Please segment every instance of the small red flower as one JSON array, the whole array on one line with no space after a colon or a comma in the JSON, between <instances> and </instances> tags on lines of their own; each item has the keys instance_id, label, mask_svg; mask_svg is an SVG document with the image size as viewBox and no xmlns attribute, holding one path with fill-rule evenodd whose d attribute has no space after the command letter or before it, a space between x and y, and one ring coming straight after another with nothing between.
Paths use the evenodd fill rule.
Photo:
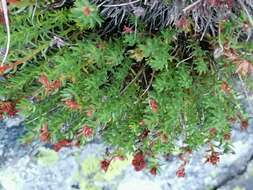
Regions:
<instances>
[{"instance_id":1,"label":"small red flower","mask_svg":"<svg viewBox=\"0 0 253 190\"><path fill-rule=\"evenodd\" d=\"M139 123L140 126L144 126L145 124L144 120L141 120Z\"/></svg>"},{"instance_id":2,"label":"small red flower","mask_svg":"<svg viewBox=\"0 0 253 190\"><path fill-rule=\"evenodd\" d=\"M94 110L92 109L90 109L86 111L86 116L90 118L92 118L94 113Z\"/></svg>"},{"instance_id":3,"label":"small red flower","mask_svg":"<svg viewBox=\"0 0 253 190\"><path fill-rule=\"evenodd\" d=\"M71 142L71 141L64 139L66 140L62 140L53 145L53 149L57 152L63 147L68 147L72 145Z\"/></svg>"},{"instance_id":4,"label":"small red flower","mask_svg":"<svg viewBox=\"0 0 253 190\"><path fill-rule=\"evenodd\" d=\"M14 102L7 101L5 102L0 102L0 113L3 117L4 112L5 113L9 116L12 117L16 115L18 111L17 112L16 105Z\"/></svg>"},{"instance_id":5,"label":"small red flower","mask_svg":"<svg viewBox=\"0 0 253 190\"><path fill-rule=\"evenodd\" d=\"M132 161L132 165L133 165L135 170L138 171L139 171L143 170L146 166L147 165L144 159L144 155L140 152L139 151L136 155L135 153L134 159Z\"/></svg>"},{"instance_id":6,"label":"small red flower","mask_svg":"<svg viewBox=\"0 0 253 190\"><path fill-rule=\"evenodd\" d=\"M111 161L107 160L103 160L100 162L100 166L103 171L107 172L108 169Z\"/></svg>"},{"instance_id":7,"label":"small red flower","mask_svg":"<svg viewBox=\"0 0 253 190\"><path fill-rule=\"evenodd\" d=\"M224 139L228 141L229 140L231 139L231 133L225 133L224 135Z\"/></svg>"},{"instance_id":8,"label":"small red flower","mask_svg":"<svg viewBox=\"0 0 253 190\"><path fill-rule=\"evenodd\" d=\"M144 130L140 136L138 137L142 140L145 139L148 135L150 131L148 129L144 129Z\"/></svg>"},{"instance_id":9,"label":"small red flower","mask_svg":"<svg viewBox=\"0 0 253 190\"><path fill-rule=\"evenodd\" d=\"M48 130L48 125L46 124L44 124L40 131L40 140L44 142L48 142L49 138L50 138L50 134Z\"/></svg>"},{"instance_id":10,"label":"small red flower","mask_svg":"<svg viewBox=\"0 0 253 190\"><path fill-rule=\"evenodd\" d=\"M210 131L210 136L211 138L215 137L217 133L217 129L215 128L211 128Z\"/></svg>"},{"instance_id":11,"label":"small red flower","mask_svg":"<svg viewBox=\"0 0 253 190\"><path fill-rule=\"evenodd\" d=\"M243 131L248 129L249 125L248 120L241 120L241 130Z\"/></svg>"},{"instance_id":12,"label":"small red flower","mask_svg":"<svg viewBox=\"0 0 253 190\"><path fill-rule=\"evenodd\" d=\"M212 151L211 155L207 158L206 162L208 162L214 165L218 165L217 164L220 160L220 154L218 152Z\"/></svg>"},{"instance_id":13,"label":"small red flower","mask_svg":"<svg viewBox=\"0 0 253 190\"><path fill-rule=\"evenodd\" d=\"M151 108L151 109L155 114L158 110L158 104L156 100L152 99L149 101L149 104Z\"/></svg>"},{"instance_id":14,"label":"small red flower","mask_svg":"<svg viewBox=\"0 0 253 190\"><path fill-rule=\"evenodd\" d=\"M0 66L0 75L4 75L5 74L7 70L11 69L11 66L9 65L2 65L4 66ZM1 18L0 17L0 22L1 22ZM0 24L1 24L1 23L0 23Z\"/></svg>"},{"instance_id":15,"label":"small red flower","mask_svg":"<svg viewBox=\"0 0 253 190\"><path fill-rule=\"evenodd\" d=\"M87 6L83 8L83 12L85 16L90 16L92 11L91 11L90 7Z\"/></svg>"},{"instance_id":16,"label":"small red flower","mask_svg":"<svg viewBox=\"0 0 253 190\"><path fill-rule=\"evenodd\" d=\"M65 105L71 109L74 110L80 109L80 105L75 101L71 99L69 99L65 101Z\"/></svg>"},{"instance_id":17,"label":"small red flower","mask_svg":"<svg viewBox=\"0 0 253 190\"><path fill-rule=\"evenodd\" d=\"M150 170L150 173L155 176L157 175L157 168L156 167L152 167Z\"/></svg>"},{"instance_id":18,"label":"small red flower","mask_svg":"<svg viewBox=\"0 0 253 190\"><path fill-rule=\"evenodd\" d=\"M46 91L46 95L47 94L51 91L56 90L58 90L61 86L62 85L60 80L49 81L48 77L47 76L43 74L43 75L40 76L38 80L44 87Z\"/></svg>"},{"instance_id":19,"label":"small red flower","mask_svg":"<svg viewBox=\"0 0 253 190\"><path fill-rule=\"evenodd\" d=\"M177 177L185 177L185 167L184 166L180 166L177 171L176 173Z\"/></svg>"},{"instance_id":20,"label":"small red flower","mask_svg":"<svg viewBox=\"0 0 253 190\"><path fill-rule=\"evenodd\" d=\"M93 129L89 127L87 126L89 125L84 125L83 130L83 135L86 137L91 137L93 134Z\"/></svg>"},{"instance_id":21,"label":"small red flower","mask_svg":"<svg viewBox=\"0 0 253 190\"><path fill-rule=\"evenodd\" d=\"M47 76L43 74L43 75L40 76L38 80L39 82L45 86L49 86L49 80Z\"/></svg>"},{"instance_id":22,"label":"small red flower","mask_svg":"<svg viewBox=\"0 0 253 190\"><path fill-rule=\"evenodd\" d=\"M221 90L227 94L230 94L231 93L231 89L228 84L227 82L223 81L221 85Z\"/></svg>"},{"instance_id":23,"label":"small red flower","mask_svg":"<svg viewBox=\"0 0 253 190\"><path fill-rule=\"evenodd\" d=\"M131 28L133 27L129 27L125 25L124 24L123 33L133 33L135 31Z\"/></svg>"},{"instance_id":24,"label":"small red flower","mask_svg":"<svg viewBox=\"0 0 253 190\"><path fill-rule=\"evenodd\" d=\"M232 124L234 124L236 122L236 118L235 117L232 117L228 118L228 121Z\"/></svg>"},{"instance_id":25,"label":"small red flower","mask_svg":"<svg viewBox=\"0 0 253 190\"><path fill-rule=\"evenodd\" d=\"M189 24L189 21L186 16L182 16L179 20L177 20L175 24L177 28L185 29L188 28Z\"/></svg>"},{"instance_id":26,"label":"small red flower","mask_svg":"<svg viewBox=\"0 0 253 190\"><path fill-rule=\"evenodd\" d=\"M49 90L55 90L60 88L61 86L61 81L59 80L55 80L51 82L49 88L48 86Z\"/></svg>"}]
</instances>

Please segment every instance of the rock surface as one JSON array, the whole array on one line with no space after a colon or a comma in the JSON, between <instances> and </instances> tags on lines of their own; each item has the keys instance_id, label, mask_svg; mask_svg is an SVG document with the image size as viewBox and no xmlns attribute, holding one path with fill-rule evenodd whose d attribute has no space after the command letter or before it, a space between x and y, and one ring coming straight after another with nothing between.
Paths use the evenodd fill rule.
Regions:
<instances>
[{"instance_id":1,"label":"rock surface","mask_svg":"<svg viewBox=\"0 0 253 190\"><path fill-rule=\"evenodd\" d=\"M10 120L7 120L0 125L0 183L4 190L73 190L77 189L88 190L126 190L130 189L147 190L207 190L211 189L224 190L252 190L253 182L253 119L249 119L249 127L247 131L241 131L239 123L235 124L232 131L232 137L234 153L225 154L220 156L220 163L216 166L206 163L203 158L206 153L207 147L204 147L191 155L190 161L186 168L186 176L183 178L176 177L176 172L178 168L182 163L177 157L173 156L168 159L161 159L162 164L156 177L152 176L148 171L144 172L136 172L131 165L131 156L122 161L117 159L113 160L107 172L100 171L100 162L103 158L103 154L107 146L98 140L92 142L81 148L64 148L57 153L50 149L46 148L38 142L28 145L21 145L17 139L24 133L24 128L19 124L20 118ZM243 95L237 94L247 109L249 118L252 118L252 107ZM247 94L247 98L252 102L252 95Z\"/></svg>"}]
</instances>

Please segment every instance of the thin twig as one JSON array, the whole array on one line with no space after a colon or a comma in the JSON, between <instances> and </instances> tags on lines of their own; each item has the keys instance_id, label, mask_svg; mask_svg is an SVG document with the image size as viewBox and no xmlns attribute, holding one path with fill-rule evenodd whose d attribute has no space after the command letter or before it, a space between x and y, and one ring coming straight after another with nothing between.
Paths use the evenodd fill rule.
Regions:
<instances>
[{"instance_id":1,"label":"thin twig","mask_svg":"<svg viewBox=\"0 0 253 190\"><path fill-rule=\"evenodd\" d=\"M154 78L155 72L156 71L153 71L151 77L150 81L148 86L140 97L144 96L150 88L152 84Z\"/></svg>"},{"instance_id":2,"label":"thin twig","mask_svg":"<svg viewBox=\"0 0 253 190\"><path fill-rule=\"evenodd\" d=\"M115 4L107 5L103 5L103 7L116 7L125 6L133 4L140 2L140 0L135 0L137 1L127 2L129 3Z\"/></svg>"},{"instance_id":3,"label":"thin twig","mask_svg":"<svg viewBox=\"0 0 253 190\"><path fill-rule=\"evenodd\" d=\"M191 56L177 63L176 67L177 67L182 63L192 58L193 56L192 54Z\"/></svg>"},{"instance_id":4,"label":"thin twig","mask_svg":"<svg viewBox=\"0 0 253 190\"><path fill-rule=\"evenodd\" d=\"M1 0L2 4L3 11L5 23L7 32L7 43L4 57L2 61L1 66L3 66L5 61L6 61L8 54L10 46L10 27L8 13L7 1L5 0Z\"/></svg>"},{"instance_id":5,"label":"thin twig","mask_svg":"<svg viewBox=\"0 0 253 190\"><path fill-rule=\"evenodd\" d=\"M185 13L189 10L190 10L196 6L198 4L202 2L202 0L198 0L196 1L183 9L184 14Z\"/></svg>"},{"instance_id":6,"label":"thin twig","mask_svg":"<svg viewBox=\"0 0 253 190\"><path fill-rule=\"evenodd\" d=\"M39 119L40 118L42 117L40 116L45 116L52 112L54 112L59 108L62 106L58 106L53 108L47 112L42 113L41 115L25 123L27 124L31 123Z\"/></svg>"},{"instance_id":7,"label":"thin twig","mask_svg":"<svg viewBox=\"0 0 253 190\"><path fill-rule=\"evenodd\" d=\"M200 39L200 41L202 41L204 37L208 27L210 23L210 20L212 19L209 19L208 23L207 23L205 28Z\"/></svg>"},{"instance_id":8,"label":"thin twig","mask_svg":"<svg viewBox=\"0 0 253 190\"><path fill-rule=\"evenodd\" d=\"M136 75L132 81L120 92L120 95L123 95L124 93L128 88L130 86L136 81L143 71L144 70L144 66Z\"/></svg>"}]
</instances>

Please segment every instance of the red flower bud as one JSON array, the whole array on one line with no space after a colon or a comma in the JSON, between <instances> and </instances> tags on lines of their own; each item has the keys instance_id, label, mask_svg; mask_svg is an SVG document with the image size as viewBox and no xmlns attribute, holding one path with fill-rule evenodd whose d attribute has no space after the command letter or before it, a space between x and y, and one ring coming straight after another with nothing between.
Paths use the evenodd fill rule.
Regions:
<instances>
[{"instance_id":1,"label":"red flower bud","mask_svg":"<svg viewBox=\"0 0 253 190\"><path fill-rule=\"evenodd\" d=\"M50 134L48 130L48 125L46 124L44 125L43 126L40 131L40 140L44 142L47 142L49 140L50 136Z\"/></svg>"},{"instance_id":2,"label":"red flower bud","mask_svg":"<svg viewBox=\"0 0 253 190\"><path fill-rule=\"evenodd\" d=\"M185 167L184 166L180 166L177 171L176 173L177 177L185 177Z\"/></svg>"},{"instance_id":3,"label":"red flower bud","mask_svg":"<svg viewBox=\"0 0 253 190\"><path fill-rule=\"evenodd\" d=\"M206 162L208 162L214 165L218 165L217 164L220 160L220 156L218 152L216 152L212 151L211 155L207 158Z\"/></svg>"},{"instance_id":4,"label":"red flower bud","mask_svg":"<svg viewBox=\"0 0 253 190\"><path fill-rule=\"evenodd\" d=\"M89 125L84 125L83 130L83 135L86 137L91 137L93 134L93 129L89 127L87 126Z\"/></svg>"},{"instance_id":5,"label":"red flower bud","mask_svg":"<svg viewBox=\"0 0 253 190\"><path fill-rule=\"evenodd\" d=\"M231 138L231 133L225 133L224 136L225 141L226 140L230 140Z\"/></svg>"},{"instance_id":6,"label":"red flower bud","mask_svg":"<svg viewBox=\"0 0 253 190\"><path fill-rule=\"evenodd\" d=\"M155 113L158 111L158 105L157 101L152 99L152 100L149 101L149 105L150 105L152 111Z\"/></svg>"},{"instance_id":7,"label":"red flower bud","mask_svg":"<svg viewBox=\"0 0 253 190\"><path fill-rule=\"evenodd\" d=\"M230 94L231 93L231 89L228 84L227 82L223 81L221 85L221 90L227 94Z\"/></svg>"},{"instance_id":8,"label":"red flower bud","mask_svg":"<svg viewBox=\"0 0 253 190\"><path fill-rule=\"evenodd\" d=\"M76 101L69 99L65 101L65 105L71 109L74 110L80 109L80 106Z\"/></svg>"},{"instance_id":9,"label":"red flower bud","mask_svg":"<svg viewBox=\"0 0 253 190\"><path fill-rule=\"evenodd\" d=\"M67 147L71 146L71 141L64 139L66 140L62 140L57 143L53 145L53 149L57 152L63 147Z\"/></svg>"},{"instance_id":10,"label":"red flower bud","mask_svg":"<svg viewBox=\"0 0 253 190\"><path fill-rule=\"evenodd\" d=\"M86 6L86 7L83 8L83 12L85 16L90 16L92 11L91 10L90 8Z\"/></svg>"},{"instance_id":11,"label":"red flower bud","mask_svg":"<svg viewBox=\"0 0 253 190\"><path fill-rule=\"evenodd\" d=\"M125 25L124 24L123 33L133 33L134 31L132 28Z\"/></svg>"},{"instance_id":12,"label":"red flower bud","mask_svg":"<svg viewBox=\"0 0 253 190\"><path fill-rule=\"evenodd\" d=\"M210 134L211 138L215 137L217 133L217 129L215 128L211 128L210 130Z\"/></svg>"},{"instance_id":13,"label":"red flower bud","mask_svg":"<svg viewBox=\"0 0 253 190\"><path fill-rule=\"evenodd\" d=\"M154 167L150 169L150 173L155 176L157 175L157 169L158 168Z\"/></svg>"},{"instance_id":14,"label":"red flower bud","mask_svg":"<svg viewBox=\"0 0 253 190\"><path fill-rule=\"evenodd\" d=\"M100 162L100 166L103 171L107 172L108 168L109 168L110 162L109 160L104 160Z\"/></svg>"},{"instance_id":15,"label":"red flower bud","mask_svg":"<svg viewBox=\"0 0 253 190\"><path fill-rule=\"evenodd\" d=\"M241 130L243 131L248 129L249 125L248 120L241 120Z\"/></svg>"},{"instance_id":16,"label":"red flower bud","mask_svg":"<svg viewBox=\"0 0 253 190\"><path fill-rule=\"evenodd\" d=\"M140 152L138 152L134 157L134 159L132 161L132 165L133 165L135 170L137 171L141 171L142 170L146 167L146 163L144 159L144 155Z\"/></svg>"}]
</instances>

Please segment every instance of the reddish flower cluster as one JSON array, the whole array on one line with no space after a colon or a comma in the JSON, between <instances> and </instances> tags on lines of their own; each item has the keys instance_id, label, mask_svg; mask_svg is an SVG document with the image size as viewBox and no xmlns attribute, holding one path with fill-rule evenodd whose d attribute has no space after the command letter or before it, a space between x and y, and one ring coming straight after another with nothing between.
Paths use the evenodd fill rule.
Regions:
<instances>
[{"instance_id":1,"label":"reddish flower cluster","mask_svg":"<svg viewBox=\"0 0 253 190\"><path fill-rule=\"evenodd\" d=\"M155 176L157 175L157 167L153 167L150 169L150 173Z\"/></svg>"},{"instance_id":2,"label":"reddish flower cluster","mask_svg":"<svg viewBox=\"0 0 253 190\"><path fill-rule=\"evenodd\" d=\"M135 31L131 28L133 27L129 27L125 25L124 24L123 33L133 33Z\"/></svg>"},{"instance_id":3,"label":"reddish flower cluster","mask_svg":"<svg viewBox=\"0 0 253 190\"><path fill-rule=\"evenodd\" d=\"M108 169L110 165L111 161L112 160L103 160L100 162L100 166L103 171L107 172Z\"/></svg>"},{"instance_id":4,"label":"reddish flower cluster","mask_svg":"<svg viewBox=\"0 0 253 190\"><path fill-rule=\"evenodd\" d=\"M140 126L144 126L145 124L144 120L141 120L139 123Z\"/></svg>"},{"instance_id":5,"label":"reddish flower cluster","mask_svg":"<svg viewBox=\"0 0 253 190\"><path fill-rule=\"evenodd\" d=\"M176 173L177 177L185 177L185 166L183 165L179 167Z\"/></svg>"},{"instance_id":6,"label":"reddish flower cluster","mask_svg":"<svg viewBox=\"0 0 253 190\"><path fill-rule=\"evenodd\" d=\"M66 140L62 140L53 145L53 149L57 152L62 148L65 147L69 147L73 145L71 141L64 139Z\"/></svg>"},{"instance_id":7,"label":"reddish flower cluster","mask_svg":"<svg viewBox=\"0 0 253 190\"><path fill-rule=\"evenodd\" d=\"M39 82L45 87L46 93L47 95L50 92L54 90L58 90L61 86L61 81L59 80L49 81L48 77L45 75L41 75L39 78Z\"/></svg>"},{"instance_id":8,"label":"reddish flower cluster","mask_svg":"<svg viewBox=\"0 0 253 190\"><path fill-rule=\"evenodd\" d=\"M65 101L65 105L71 109L74 110L80 109L80 105L75 101L71 99L69 99Z\"/></svg>"},{"instance_id":9,"label":"reddish flower cluster","mask_svg":"<svg viewBox=\"0 0 253 190\"><path fill-rule=\"evenodd\" d=\"M208 162L214 165L218 165L217 164L220 160L220 154L217 152L213 151L212 150L211 155L208 156L206 162Z\"/></svg>"},{"instance_id":10,"label":"reddish flower cluster","mask_svg":"<svg viewBox=\"0 0 253 190\"><path fill-rule=\"evenodd\" d=\"M158 110L158 104L156 100L152 99L149 101L149 104L151 108L152 112L156 113Z\"/></svg>"},{"instance_id":11,"label":"reddish flower cluster","mask_svg":"<svg viewBox=\"0 0 253 190\"><path fill-rule=\"evenodd\" d=\"M132 165L133 165L135 170L138 171L139 171L143 170L146 166L147 165L145 161L144 156L142 152L137 152L139 153L136 153L132 161Z\"/></svg>"},{"instance_id":12,"label":"reddish flower cluster","mask_svg":"<svg viewBox=\"0 0 253 190\"><path fill-rule=\"evenodd\" d=\"M82 132L85 137L91 137L93 134L93 129L89 127L87 126L89 125L84 125Z\"/></svg>"},{"instance_id":13,"label":"reddish flower cluster","mask_svg":"<svg viewBox=\"0 0 253 190\"><path fill-rule=\"evenodd\" d=\"M246 119L242 120L241 121L241 130L244 131L248 129L249 125L248 120L244 120Z\"/></svg>"},{"instance_id":14,"label":"reddish flower cluster","mask_svg":"<svg viewBox=\"0 0 253 190\"><path fill-rule=\"evenodd\" d=\"M90 118L92 118L94 113L94 110L92 109L88 109L86 112L86 116Z\"/></svg>"},{"instance_id":15,"label":"reddish flower cluster","mask_svg":"<svg viewBox=\"0 0 253 190\"><path fill-rule=\"evenodd\" d=\"M231 140L231 133L225 133L224 136L224 138L226 141Z\"/></svg>"},{"instance_id":16,"label":"reddish flower cluster","mask_svg":"<svg viewBox=\"0 0 253 190\"><path fill-rule=\"evenodd\" d=\"M189 20L185 17L187 16L183 16L178 20L177 20L175 24L177 28L183 29L187 29L189 26Z\"/></svg>"},{"instance_id":17,"label":"reddish flower cluster","mask_svg":"<svg viewBox=\"0 0 253 190\"><path fill-rule=\"evenodd\" d=\"M90 16L92 11L91 11L90 7L87 6L83 8L83 12L85 16Z\"/></svg>"},{"instance_id":18,"label":"reddish flower cluster","mask_svg":"<svg viewBox=\"0 0 253 190\"><path fill-rule=\"evenodd\" d=\"M150 132L148 129L144 129L144 130L140 136L139 137L141 140L145 139L148 135Z\"/></svg>"},{"instance_id":19,"label":"reddish flower cluster","mask_svg":"<svg viewBox=\"0 0 253 190\"><path fill-rule=\"evenodd\" d=\"M231 89L226 81L223 81L221 85L221 90L227 94L230 94L231 93Z\"/></svg>"},{"instance_id":20,"label":"reddish flower cluster","mask_svg":"<svg viewBox=\"0 0 253 190\"><path fill-rule=\"evenodd\" d=\"M46 124L44 124L40 131L40 140L44 142L48 142L50 138L50 134L48 130L48 125Z\"/></svg>"},{"instance_id":21,"label":"reddish flower cluster","mask_svg":"<svg viewBox=\"0 0 253 190\"><path fill-rule=\"evenodd\" d=\"M7 70L11 69L12 67L10 65L6 64L2 66L0 66L0 76L5 74ZM3 24L1 18L2 20L1 15L1 9L0 12L0 24Z\"/></svg>"},{"instance_id":22,"label":"reddish flower cluster","mask_svg":"<svg viewBox=\"0 0 253 190\"><path fill-rule=\"evenodd\" d=\"M215 137L217 133L217 129L215 128L211 128L209 132L211 138Z\"/></svg>"},{"instance_id":23,"label":"reddish flower cluster","mask_svg":"<svg viewBox=\"0 0 253 190\"><path fill-rule=\"evenodd\" d=\"M16 104L12 102L8 101L4 102L0 102L0 119L2 119L4 114L6 114L11 117L15 116L17 113L18 112L16 108Z\"/></svg>"}]
</instances>

